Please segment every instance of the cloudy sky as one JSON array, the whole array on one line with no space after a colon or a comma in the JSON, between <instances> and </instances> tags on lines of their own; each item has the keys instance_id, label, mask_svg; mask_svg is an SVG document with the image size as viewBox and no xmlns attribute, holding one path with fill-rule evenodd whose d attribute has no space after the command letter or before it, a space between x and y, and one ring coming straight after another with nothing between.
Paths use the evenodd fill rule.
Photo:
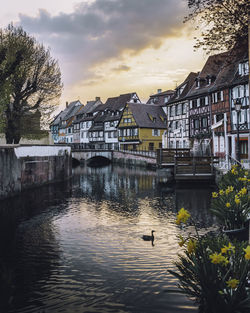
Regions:
<instances>
[{"instance_id":1,"label":"cloudy sky","mask_svg":"<svg viewBox=\"0 0 250 313\"><path fill-rule=\"evenodd\" d=\"M83 103L98 96L104 101L109 97L124 93L136 91L141 99L145 100L158 89L166 90L174 88L177 83L181 83L190 71L199 71L204 63L206 56L201 51L193 52L194 24L183 24L183 17L188 14L187 0L52 0L8 0L1 6L0 17L0 26L5 28L11 21L17 25L22 25L25 30L36 37L38 41L43 42L45 46L50 47L52 56L58 59L63 78L64 88L61 103L80 99Z\"/></svg>"}]
</instances>

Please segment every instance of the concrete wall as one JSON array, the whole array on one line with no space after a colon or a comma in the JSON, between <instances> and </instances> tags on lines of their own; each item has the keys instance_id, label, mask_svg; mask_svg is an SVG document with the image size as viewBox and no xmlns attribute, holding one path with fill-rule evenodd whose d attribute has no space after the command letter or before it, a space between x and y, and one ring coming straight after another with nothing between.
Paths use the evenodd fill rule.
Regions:
<instances>
[{"instance_id":1,"label":"concrete wall","mask_svg":"<svg viewBox=\"0 0 250 313\"><path fill-rule=\"evenodd\" d=\"M71 147L49 146L29 146L7 145L5 146L0 146L0 198L12 196L26 189L38 186L52 182L65 180L71 176L72 169L71 164Z\"/></svg>"}]
</instances>

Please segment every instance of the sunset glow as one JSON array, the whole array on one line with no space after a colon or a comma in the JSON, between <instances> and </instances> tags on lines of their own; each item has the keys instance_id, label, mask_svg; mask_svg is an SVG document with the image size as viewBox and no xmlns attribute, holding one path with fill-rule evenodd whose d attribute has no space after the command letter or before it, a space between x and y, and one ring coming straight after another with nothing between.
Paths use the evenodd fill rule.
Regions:
<instances>
[{"instance_id":1,"label":"sunset glow","mask_svg":"<svg viewBox=\"0 0 250 313\"><path fill-rule=\"evenodd\" d=\"M11 21L16 25L20 25L29 33L35 36L39 42L50 47L52 56L58 59L62 73L64 89L61 101L62 107L66 101L78 99L84 103L99 96L104 103L107 97L116 96L123 93L135 91L141 99L146 101L150 94L156 93L157 89L167 90L172 89L186 77L189 72L201 70L207 56L201 51L193 52L194 38L194 25L183 24L183 17L188 14L187 1L165 0L110 0L78 1L66 0L60 1L40 0L34 1L26 0L14 4L10 0L1 10L1 27L6 27Z\"/></svg>"}]
</instances>

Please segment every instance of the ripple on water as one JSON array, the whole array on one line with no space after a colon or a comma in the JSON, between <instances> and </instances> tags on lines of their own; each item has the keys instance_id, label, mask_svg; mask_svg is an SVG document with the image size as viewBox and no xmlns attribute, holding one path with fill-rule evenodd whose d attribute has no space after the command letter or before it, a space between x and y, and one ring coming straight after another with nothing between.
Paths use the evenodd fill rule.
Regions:
<instances>
[{"instance_id":1,"label":"ripple on water","mask_svg":"<svg viewBox=\"0 0 250 313\"><path fill-rule=\"evenodd\" d=\"M180 231L175 224L175 215L178 201L182 204L183 190L177 193L182 197L177 201L173 193L158 192L153 177L142 171L128 175L121 168L118 172L99 171L88 173L89 169L79 179L75 177L73 181L73 194L64 201L62 205L50 205L40 213L25 219L18 229L17 242L13 256L18 261L15 265L17 269L17 295L13 303L13 308L5 313L80 313L84 312L127 313L168 313L196 312L196 308L182 295L177 292L177 280L167 271L174 268L173 262L180 251L176 236ZM154 245L141 239L143 234L150 234L152 229L156 230ZM169 289L176 290L176 293L167 293ZM114 182L112 188L108 185L110 181ZM201 218L202 214L198 211L197 218ZM192 204L189 196L188 202ZM129 189L129 185L134 187Z\"/></svg>"}]
</instances>

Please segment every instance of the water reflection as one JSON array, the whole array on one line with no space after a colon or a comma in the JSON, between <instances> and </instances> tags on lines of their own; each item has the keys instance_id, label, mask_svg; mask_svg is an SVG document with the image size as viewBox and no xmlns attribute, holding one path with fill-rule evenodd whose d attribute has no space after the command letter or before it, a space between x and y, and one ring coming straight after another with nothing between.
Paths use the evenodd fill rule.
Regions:
<instances>
[{"instance_id":1,"label":"water reflection","mask_svg":"<svg viewBox=\"0 0 250 313\"><path fill-rule=\"evenodd\" d=\"M180 250L178 246L176 236L180 231L175 224L175 213L182 206L187 207L204 228L213 223L207 210L210 196L210 189L206 187L197 189L173 189L158 185L155 171L109 166L104 168L96 168L80 167L75 169L71 184L56 185L31 191L18 198L4 201L0 211L1 247L1 257L2 271L6 277L0 287L9 286L5 291L6 296L1 303L5 313L14 313L43 312L47 313L62 312L68 313L75 312L155 312L195 312L196 310L185 297L177 293L166 294L165 290L176 288L176 279L168 274L167 270L172 269L176 254ZM150 232L156 230L154 244L142 240L142 235Z\"/></svg>"}]
</instances>

